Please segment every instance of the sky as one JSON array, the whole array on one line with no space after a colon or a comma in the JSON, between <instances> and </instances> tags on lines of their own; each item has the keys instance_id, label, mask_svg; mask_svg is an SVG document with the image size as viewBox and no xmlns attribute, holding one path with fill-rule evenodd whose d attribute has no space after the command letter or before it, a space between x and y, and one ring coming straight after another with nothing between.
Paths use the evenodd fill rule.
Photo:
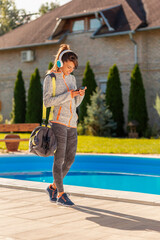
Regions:
<instances>
[{"instance_id":1,"label":"sky","mask_svg":"<svg viewBox=\"0 0 160 240\"><path fill-rule=\"evenodd\" d=\"M27 13L34 13L38 12L39 9L41 5L47 2L49 3L52 2L57 2L61 5L62 5L70 1L71 0L56 0L58 1L50 0L14 0L16 5L16 8L19 9L25 9Z\"/></svg>"}]
</instances>

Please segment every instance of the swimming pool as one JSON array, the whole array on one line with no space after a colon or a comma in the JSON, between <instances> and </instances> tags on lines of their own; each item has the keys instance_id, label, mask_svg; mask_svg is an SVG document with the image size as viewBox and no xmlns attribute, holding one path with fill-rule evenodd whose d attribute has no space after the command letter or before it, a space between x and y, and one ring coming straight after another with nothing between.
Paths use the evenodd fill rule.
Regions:
<instances>
[{"instance_id":1,"label":"swimming pool","mask_svg":"<svg viewBox=\"0 0 160 240\"><path fill-rule=\"evenodd\" d=\"M123 156L107 155L81 155L76 155L75 161L66 177L64 179L64 184L70 185L92 187L97 188L119 190L136 192L156 194L160 195L160 158L136 157ZM53 157L49 157L45 158L32 155L5 155L0 157L0 177L33 181L43 182L47 182L49 183L53 181L52 175L52 171Z\"/></svg>"}]
</instances>

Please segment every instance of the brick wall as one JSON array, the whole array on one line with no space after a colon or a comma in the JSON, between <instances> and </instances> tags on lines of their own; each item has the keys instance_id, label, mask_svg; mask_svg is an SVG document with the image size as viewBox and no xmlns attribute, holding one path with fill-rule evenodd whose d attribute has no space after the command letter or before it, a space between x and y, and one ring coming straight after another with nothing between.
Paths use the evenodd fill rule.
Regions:
<instances>
[{"instance_id":1,"label":"brick wall","mask_svg":"<svg viewBox=\"0 0 160 240\"><path fill-rule=\"evenodd\" d=\"M79 67L75 72L79 87L82 83L82 79L85 66L87 61L89 60L96 77L97 83L101 80L107 78L110 66L116 63L119 69L122 86L125 119L127 125L128 101L130 85L130 75L134 65L134 45L131 41L128 35L110 37L93 39L90 39L91 33L75 34L73 33L68 36L65 43L70 44L73 51L77 53L79 57ZM34 50L35 54L35 61L30 63L22 63L20 57L20 52L25 49L21 49L4 51L0 51L0 101L2 101L2 112L4 119L8 118L12 108L12 100L14 84L18 69L23 70L23 76L25 81L26 91L28 90L29 82L31 75L38 66L42 80L48 67L48 63L53 60L59 46L57 45L36 47L28 49L26 50ZM160 93L160 68L159 63L160 41L160 31L158 30L149 31L137 32L133 36L138 45L138 60L142 74L146 93L146 99L150 122L152 126L156 124L160 126L159 118L153 106L155 102L156 93Z\"/></svg>"}]
</instances>

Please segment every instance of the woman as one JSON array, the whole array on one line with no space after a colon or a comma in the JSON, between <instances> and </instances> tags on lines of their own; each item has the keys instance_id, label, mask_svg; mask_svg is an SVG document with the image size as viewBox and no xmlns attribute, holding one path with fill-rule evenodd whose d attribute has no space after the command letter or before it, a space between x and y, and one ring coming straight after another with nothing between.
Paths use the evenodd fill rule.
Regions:
<instances>
[{"instance_id":1,"label":"woman","mask_svg":"<svg viewBox=\"0 0 160 240\"><path fill-rule=\"evenodd\" d=\"M72 202L64 191L63 182L63 178L65 177L74 161L77 147L77 120L76 107L78 107L82 101L85 94L85 89L87 88L77 90L76 81L75 77L71 74L78 66L78 58L76 54L72 51L70 49L69 45L62 44L58 51L55 59L53 69L49 72L54 72L56 78L56 82L55 95L53 98L53 89L52 80L50 75L46 75L44 82L43 93L43 99L45 107L49 107L54 106L52 126L54 130L55 135L57 139L57 150L54 156L53 173L54 182L47 189L51 201L60 204L68 206L74 205L74 203Z\"/></svg>"}]
</instances>

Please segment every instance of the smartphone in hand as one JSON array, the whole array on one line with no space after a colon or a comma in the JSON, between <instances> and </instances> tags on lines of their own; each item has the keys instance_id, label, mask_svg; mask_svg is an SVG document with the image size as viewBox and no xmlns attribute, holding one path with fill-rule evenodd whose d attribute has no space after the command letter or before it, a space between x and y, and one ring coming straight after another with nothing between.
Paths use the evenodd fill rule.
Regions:
<instances>
[{"instance_id":1,"label":"smartphone in hand","mask_svg":"<svg viewBox=\"0 0 160 240\"><path fill-rule=\"evenodd\" d=\"M77 91L85 89L85 87L83 86L79 88L74 91Z\"/></svg>"}]
</instances>

